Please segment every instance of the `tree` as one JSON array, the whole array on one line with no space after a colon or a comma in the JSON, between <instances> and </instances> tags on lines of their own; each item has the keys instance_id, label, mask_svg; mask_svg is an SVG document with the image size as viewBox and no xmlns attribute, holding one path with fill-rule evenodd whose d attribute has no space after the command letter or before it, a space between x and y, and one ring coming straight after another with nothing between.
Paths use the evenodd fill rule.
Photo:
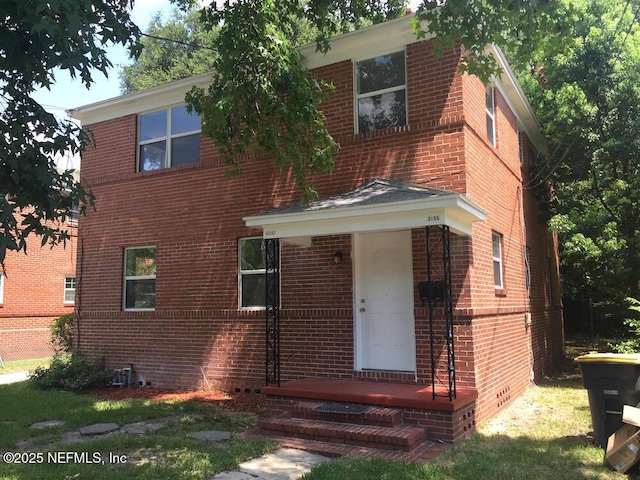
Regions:
<instances>
[{"instance_id":1,"label":"tree","mask_svg":"<svg viewBox=\"0 0 640 480\"><path fill-rule=\"evenodd\" d=\"M174 10L169 20L164 22L160 13L157 13L147 25L144 36L140 40L141 52L132 64L122 68L119 74L122 94L142 90L191 76L211 71L217 50L214 48L217 28L207 29L200 20L200 14L198 9L192 8L188 11Z\"/></svg>"},{"instance_id":2,"label":"tree","mask_svg":"<svg viewBox=\"0 0 640 480\"><path fill-rule=\"evenodd\" d=\"M87 88L92 82L92 69L106 73L111 64L106 56L105 46L109 44L122 44L134 48L139 32L129 17L130 0L58 0L54 2L43 0L3 0L0 5L0 193L0 263L4 263L7 250L26 251L26 238L33 233L42 238L42 244L55 245L69 238L63 223L75 206L82 212L92 204L93 198L89 189L74 177L71 171L58 171L56 158L77 154L88 145L90 138L75 124L65 120L58 120L30 97L37 88L51 86L55 81L54 69L66 70L72 77L79 77Z\"/></svg>"},{"instance_id":3,"label":"tree","mask_svg":"<svg viewBox=\"0 0 640 480\"><path fill-rule=\"evenodd\" d=\"M550 225L560 233L564 291L568 298L588 298L618 302L629 296L638 298L640 275L640 29L637 21L640 5L592 0L582 0L574 4L582 20L573 25L564 51L560 54L538 57L537 64L544 67L521 75L523 86L541 122L555 154L535 164L533 179L528 187L548 191L548 181L552 184L555 198L549 199Z\"/></svg>"},{"instance_id":4,"label":"tree","mask_svg":"<svg viewBox=\"0 0 640 480\"><path fill-rule=\"evenodd\" d=\"M366 24L375 23L404 15L407 2L402 0L335 1L329 0L237 0L211 3L201 11L201 20L211 28L219 27L215 45L218 53L213 63L212 82L210 88L194 88L187 96L187 105L204 118L203 133L213 139L224 159L236 171L242 170L238 154L246 152L271 158L280 169L291 169L305 201L315 198L316 192L308 181L308 172L331 172L338 146L330 135L318 106L331 93L331 86L306 70L292 40L294 27L302 19L315 28L318 51L327 52L332 36ZM573 18L571 9L558 0L529 1L477 0L424 0L417 13L413 25L418 38L431 34L436 36L435 53L460 42L463 48L462 69L479 75L486 81L499 67L484 51L488 43L496 43L528 61L542 44L547 48L563 46L562 37Z\"/></svg>"}]
</instances>

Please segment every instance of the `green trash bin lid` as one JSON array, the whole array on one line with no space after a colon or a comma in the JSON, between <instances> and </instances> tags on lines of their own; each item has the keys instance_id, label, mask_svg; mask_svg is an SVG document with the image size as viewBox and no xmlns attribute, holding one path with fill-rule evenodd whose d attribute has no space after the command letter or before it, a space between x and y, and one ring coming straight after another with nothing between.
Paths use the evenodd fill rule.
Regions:
<instances>
[{"instance_id":1,"label":"green trash bin lid","mask_svg":"<svg viewBox=\"0 0 640 480\"><path fill-rule=\"evenodd\" d=\"M587 363L591 362L600 363L623 364L640 364L640 354L626 354L604 353L589 353L575 358L575 362Z\"/></svg>"}]
</instances>

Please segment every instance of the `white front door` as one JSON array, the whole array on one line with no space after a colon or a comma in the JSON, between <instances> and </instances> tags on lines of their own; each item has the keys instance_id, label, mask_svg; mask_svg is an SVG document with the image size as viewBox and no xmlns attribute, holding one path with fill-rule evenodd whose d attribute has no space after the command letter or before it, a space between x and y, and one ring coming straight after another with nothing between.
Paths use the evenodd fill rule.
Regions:
<instances>
[{"instance_id":1,"label":"white front door","mask_svg":"<svg viewBox=\"0 0 640 480\"><path fill-rule=\"evenodd\" d=\"M355 293L356 369L366 369L404 371L415 371L415 340L411 235L410 230L355 234L356 262Z\"/></svg>"}]
</instances>

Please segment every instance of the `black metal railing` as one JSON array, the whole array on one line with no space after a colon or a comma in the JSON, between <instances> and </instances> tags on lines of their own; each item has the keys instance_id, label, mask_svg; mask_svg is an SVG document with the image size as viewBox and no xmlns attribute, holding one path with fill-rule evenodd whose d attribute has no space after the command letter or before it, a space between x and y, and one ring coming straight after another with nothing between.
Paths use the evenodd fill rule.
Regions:
<instances>
[{"instance_id":1,"label":"black metal railing","mask_svg":"<svg viewBox=\"0 0 640 480\"><path fill-rule=\"evenodd\" d=\"M425 291L428 302L430 338L432 390L433 398L440 397L447 397L451 400L456 397L456 379L453 316L450 240L450 231L448 225L426 226L427 268L427 279ZM443 391L438 387L444 387Z\"/></svg>"}]
</instances>

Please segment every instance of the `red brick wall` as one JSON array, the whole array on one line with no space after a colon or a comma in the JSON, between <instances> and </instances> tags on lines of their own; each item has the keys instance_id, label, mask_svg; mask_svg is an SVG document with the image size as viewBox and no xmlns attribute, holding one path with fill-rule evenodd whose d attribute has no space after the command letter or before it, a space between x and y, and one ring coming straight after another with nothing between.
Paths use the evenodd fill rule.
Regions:
<instances>
[{"instance_id":1,"label":"red brick wall","mask_svg":"<svg viewBox=\"0 0 640 480\"><path fill-rule=\"evenodd\" d=\"M66 276L75 276L76 260L76 226L69 226L71 238L67 241L66 246L60 245L53 248L40 246L40 238L30 237L27 244L27 254L22 253L8 252L5 261L4 295L0 308L0 356L5 360L13 360L48 357L53 353L50 341L50 332L49 327L56 318L67 313L73 313L74 305L64 304L64 288Z\"/></svg>"},{"instance_id":2,"label":"red brick wall","mask_svg":"<svg viewBox=\"0 0 640 480\"><path fill-rule=\"evenodd\" d=\"M86 260L81 268L80 345L83 350L106 353L109 366L116 368L132 361L137 374L156 385L180 387L216 384L231 388L259 388L264 380L264 313L238 310L238 238L262 234L243 225L242 217L297 202L300 196L289 173L281 174L265 159L245 157L242 176L228 179L210 141L203 141L201 164L136 174L135 116L92 125L98 149L85 152L82 172L94 188L97 209L81 221L80 253ZM354 134L352 62L340 62L317 71L336 85L336 93L323 107L332 133L341 146L333 175L314 177L314 184L322 196L344 192L375 176L464 193L488 212L486 222L474 225L473 238L451 237L457 379L459 386L479 388L480 396L474 418L484 419L521 393L529 382L529 371L549 364L556 351L556 317L541 303L535 286L530 305L524 282L524 225L530 223L528 193L522 193L515 118L497 93L497 147L490 146L485 139L484 87L475 79L459 75L455 52L433 59L428 41L407 47L409 125L380 132ZM282 245L282 276L281 364L283 381L308 375L415 382L416 376L399 373L362 373L353 371L352 246L349 234L315 238L309 248ZM124 247L155 245L157 249L156 311L152 312L122 312L122 268ZM427 383L431 380L428 314L416 294L417 381ZM491 253L491 230L504 234L505 290L495 293ZM424 229L413 231L414 284L426 278ZM552 243L544 242L539 230L527 229L528 238L536 241L534 255L555 251ZM531 310L535 319L530 329L525 326L524 313ZM342 264L332 262L335 251L343 252ZM537 259L532 273L539 276L541 260ZM540 319L549 317L549 329Z\"/></svg>"},{"instance_id":3,"label":"red brick wall","mask_svg":"<svg viewBox=\"0 0 640 480\"><path fill-rule=\"evenodd\" d=\"M465 117L469 125L465 138L467 166L467 192L471 199L488 212L485 223L475 223L473 234L473 258L470 271L471 283L472 310L468 312L460 311L462 318L472 318L472 345L475 362L475 385L482 393L478 400L477 417L481 421L491 416L520 395L532 380L548 374L553 363L563 355L563 334L559 290L554 293L558 303L551 308L541 298L541 279L544 273L542 264L548 254L557 265L557 243L538 220L537 211L538 207L530 189L523 188L523 175L528 169L528 155L524 166L520 163L517 121L499 90L495 89L496 146L491 145L486 138L486 124L484 88L478 79L465 76ZM492 230L503 235L503 289L497 291L494 287L492 255ZM531 294L527 291L525 276L525 250L528 245L531 250L531 272L533 284ZM559 287L557 267L553 267L554 287ZM525 321L525 313L532 313L532 323L529 327ZM531 150L531 145L526 141L525 151Z\"/></svg>"}]
</instances>

